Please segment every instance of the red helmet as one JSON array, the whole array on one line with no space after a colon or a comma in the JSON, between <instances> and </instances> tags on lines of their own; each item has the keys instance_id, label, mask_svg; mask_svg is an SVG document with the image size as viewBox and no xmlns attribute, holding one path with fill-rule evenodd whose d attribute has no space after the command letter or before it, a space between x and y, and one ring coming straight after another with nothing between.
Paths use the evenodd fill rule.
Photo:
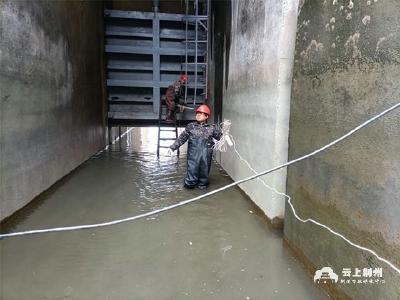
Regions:
<instances>
[{"instance_id":1,"label":"red helmet","mask_svg":"<svg viewBox=\"0 0 400 300\"><path fill-rule=\"evenodd\" d=\"M184 73L182 76L181 74L180 80L184 82L188 81L187 80L187 77Z\"/></svg>"},{"instance_id":2,"label":"red helmet","mask_svg":"<svg viewBox=\"0 0 400 300\"><path fill-rule=\"evenodd\" d=\"M207 114L209 117L211 113L211 112L209 107L207 105L203 104L204 105L201 105L197 108L195 112L197 113L200 112Z\"/></svg>"}]
</instances>

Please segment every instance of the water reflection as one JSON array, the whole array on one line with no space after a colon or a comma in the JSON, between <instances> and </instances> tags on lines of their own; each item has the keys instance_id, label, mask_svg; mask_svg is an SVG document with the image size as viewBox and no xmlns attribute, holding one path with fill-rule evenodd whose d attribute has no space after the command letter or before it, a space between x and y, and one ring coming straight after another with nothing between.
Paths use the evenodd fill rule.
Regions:
<instances>
[{"instance_id":1,"label":"water reflection","mask_svg":"<svg viewBox=\"0 0 400 300\"><path fill-rule=\"evenodd\" d=\"M241 193L233 188L198 202L141 220L103 228L11 238L0 241L1 253L1 296L5 299L185 299L190 295L189 299L277 299L275 290L279 292L280 299L323 299L297 265L282 247L280 235L269 232L255 214L250 214L249 210L254 209ZM135 128L119 142L92 158L33 203L22 218L17 218L12 231L98 223L133 216L178 202L202 194L203 190L187 190L183 188L183 179L186 169L186 151L184 147L179 157L167 157L163 148L161 157L157 160L157 128ZM215 163L210 172L211 190L232 182Z\"/></svg>"}]
</instances>

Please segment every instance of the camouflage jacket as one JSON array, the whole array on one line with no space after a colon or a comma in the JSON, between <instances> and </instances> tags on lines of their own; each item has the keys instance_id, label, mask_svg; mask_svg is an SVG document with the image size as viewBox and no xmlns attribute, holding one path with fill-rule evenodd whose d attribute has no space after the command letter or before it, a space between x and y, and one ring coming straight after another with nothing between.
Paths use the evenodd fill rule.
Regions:
<instances>
[{"instance_id":1,"label":"camouflage jacket","mask_svg":"<svg viewBox=\"0 0 400 300\"><path fill-rule=\"evenodd\" d=\"M182 82L178 80L178 81L173 84L174 85L169 85L166 91L165 95L165 99L167 103L170 102L180 103L181 98L184 98L185 91L185 87L183 83L182 85Z\"/></svg>"},{"instance_id":2,"label":"camouflage jacket","mask_svg":"<svg viewBox=\"0 0 400 300\"><path fill-rule=\"evenodd\" d=\"M214 144L213 138L218 140L222 137L222 132L215 124L209 125L211 124L201 124L197 122L192 122L187 125L185 129L180 135L177 139L170 147L173 151L177 149L185 143L189 139L202 138L208 140L208 147L212 147Z\"/></svg>"}]
</instances>

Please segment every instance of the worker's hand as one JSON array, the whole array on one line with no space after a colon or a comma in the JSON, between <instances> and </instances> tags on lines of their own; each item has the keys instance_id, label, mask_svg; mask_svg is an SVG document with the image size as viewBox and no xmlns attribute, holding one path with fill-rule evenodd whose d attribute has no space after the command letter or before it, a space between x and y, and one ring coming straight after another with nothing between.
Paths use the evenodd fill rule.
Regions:
<instances>
[{"instance_id":1,"label":"worker's hand","mask_svg":"<svg viewBox=\"0 0 400 300\"><path fill-rule=\"evenodd\" d=\"M170 148L169 148L167 152L168 156L172 156L174 151Z\"/></svg>"}]
</instances>

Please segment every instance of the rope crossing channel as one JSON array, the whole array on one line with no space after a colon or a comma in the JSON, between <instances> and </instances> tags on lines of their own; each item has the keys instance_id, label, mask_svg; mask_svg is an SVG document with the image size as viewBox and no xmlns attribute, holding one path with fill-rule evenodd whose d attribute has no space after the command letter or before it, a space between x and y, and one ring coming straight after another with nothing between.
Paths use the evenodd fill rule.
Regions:
<instances>
[{"instance_id":1,"label":"rope crossing channel","mask_svg":"<svg viewBox=\"0 0 400 300\"><path fill-rule=\"evenodd\" d=\"M245 159L244 159L237 150L233 137L227 132L226 134L232 139L235 153L239 156L240 160L245 162L247 165L255 174L229 184L222 187L193 198L179 202L175 204L134 216L102 223L63 227L42 229L0 234L0 239L10 237L20 236L53 232L57 232L96 228L115 225L143 218L173 209L202 199L218 193L230 188L251 180L257 179L261 181L265 187L286 198L296 219L303 223L309 222L326 229L337 237L339 237L355 248L368 252L387 265L400 275L400 268L395 265L386 259L380 256L373 250L355 243L350 240L342 234L337 232L329 227L310 218L304 219L299 217L291 201L290 196L278 191L274 188L266 184L260 177L297 163L316 155L341 142L368 125L392 111L400 107L400 102L399 102L364 122L337 139L320 148L313 151L305 155L274 167L270 169L257 173ZM121 135L121 138L133 129L132 128ZM108 144L105 148L97 153L98 154L108 149ZM119 138L112 142L115 143Z\"/></svg>"}]
</instances>

